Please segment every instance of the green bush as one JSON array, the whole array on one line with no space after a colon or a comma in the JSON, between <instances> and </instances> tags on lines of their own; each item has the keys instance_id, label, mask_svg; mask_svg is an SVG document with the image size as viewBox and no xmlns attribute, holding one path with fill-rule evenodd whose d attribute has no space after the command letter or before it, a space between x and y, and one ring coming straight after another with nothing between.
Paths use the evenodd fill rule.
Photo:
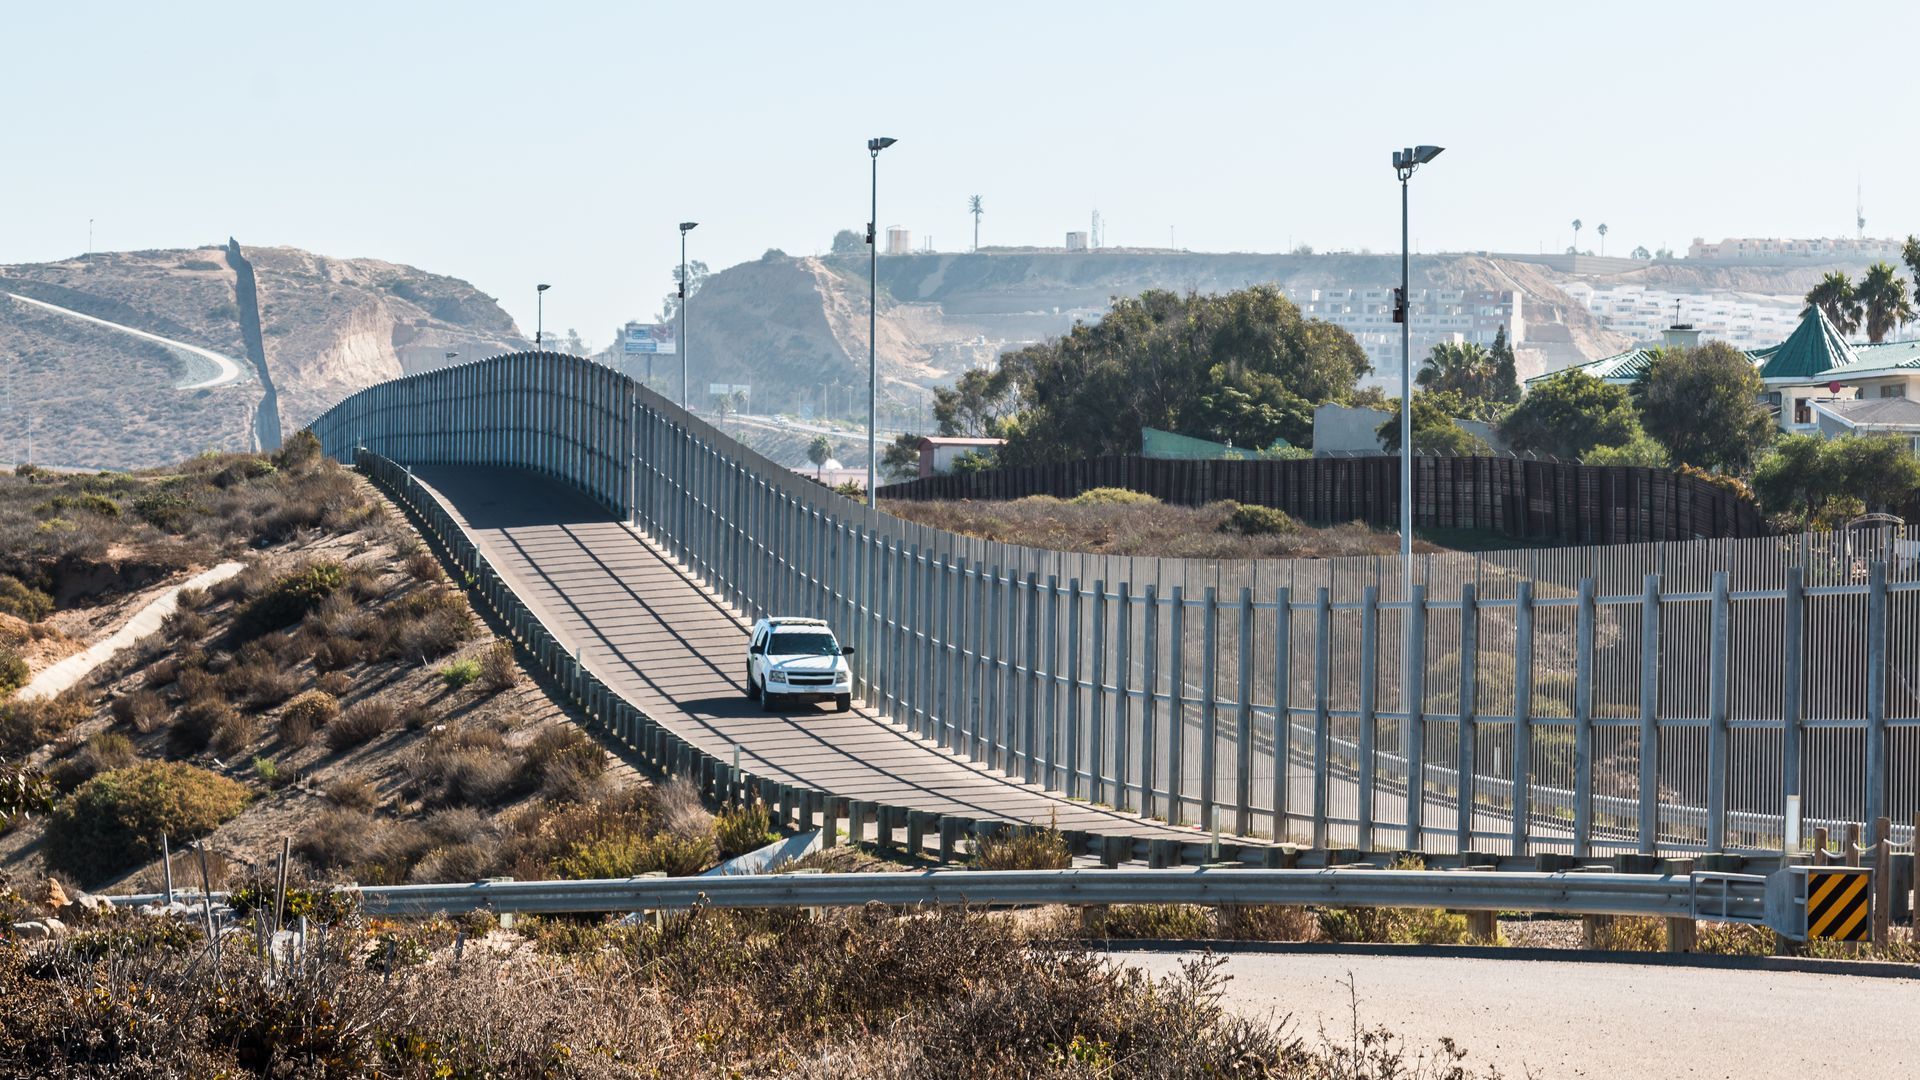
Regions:
<instances>
[{"instance_id":1,"label":"green bush","mask_svg":"<svg viewBox=\"0 0 1920 1080\"><path fill-rule=\"evenodd\" d=\"M1218 531L1249 536L1270 535L1293 535L1299 533L1301 529L1299 522L1283 511L1275 508L1257 505L1235 504L1225 520L1218 526Z\"/></svg>"},{"instance_id":2,"label":"green bush","mask_svg":"<svg viewBox=\"0 0 1920 1080\"><path fill-rule=\"evenodd\" d=\"M25 660L18 653L0 645L0 697L5 697L26 684L30 679L30 670Z\"/></svg>"},{"instance_id":3,"label":"green bush","mask_svg":"<svg viewBox=\"0 0 1920 1080\"><path fill-rule=\"evenodd\" d=\"M234 622L235 633L243 638L251 638L291 625L304 617L341 586L344 579L343 569L335 562L316 562L279 578L261 594L245 604Z\"/></svg>"},{"instance_id":4,"label":"green bush","mask_svg":"<svg viewBox=\"0 0 1920 1080\"><path fill-rule=\"evenodd\" d=\"M51 614L54 606L52 598L47 594L28 586L17 578L10 575L0 574L0 613L10 614L29 622L37 622Z\"/></svg>"},{"instance_id":5,"label":"green bush","mask_svg":"<svg viewBox=\"0 0 1920 1080\"><path fill-rule=\"evenodd\" d=\"M1435 909L1345 908L1323 910L1318 913L1320 933L1329 941L1395 944L1458 944L1468 940L1467 917Z\"/></svg>"},{"instance_id":6,"label":"green bush","mask_svg":"<svg viewBox=\"0 0 1920 1080\"><path fill-rule=\"evenodd\" d=\"M574 844L569 851L554 861L553 870L556 877L573 880L628 877L644 873L663 872L670 876L691 876L713 864L718 855L711 835L689 835L667 832L649 836L629 831L616 831Z\"/></svg>"},{"instance_id":7,"label":"green bush","mask_svg":"<svg viewBox=\"0 0 1920 1080\"><path fill-rule=\"evenodd\" d=\"M756 850L776 838L771 828L771 817L764 803L755 802L748 805L725 810L717 816L714 827L715 840L721 856L736 856Z\"/></svg>"},{"instance_id":8,"label":"green bush","mask_svg":"<svg viewBox=\"0 0 1920 1080\"><path fill-rule=\"evenodd\" d=\"M447 665L441 669L440 674L446 686L451 690L458 690L478 680L482 672L480 661L472 658L463 658Z\"/></svg>"},{"instance_id":9,"label":"green bush","mask_svg":"<svg viewBox=\"0 0 1920 1080\"><path fill-rule=\"evenodd\" d=\"M173 533L184 532L197 508L193 501L174 491L160 490L147 493L133 501L131 508L135 516L164 531Z\"/></svg>"},{"instance_id":10,"label":"green bush","mask_svg":"<svg viewBox=\"0 0 1920 1080\"><path fill-rule=\"evenodd\" d=\"M87 884L98 884L159 855L161 835L165 834L176 847L205 836L242 811L252 797L244 784L182 762L148 762L94 777L56 808L48 823L45 845L50 864Z\"/></svg>"},{"instance_id":11,"label":"green bush","mask_svg":"<svg viewBox=\"0 0 1920 1080\"><path fill-rule=\"evenodd\" d=\"M977 870L1026 870L1065 869L1071 867L1071 852L1065 837L1054 828L1043 829L1016 829L1003 838L989 838L980 842L974 851L970 866Z\"/></svg>"},{"instance_id":12,"label":"green bush","mask_svg":"<svg viewBox=\"0 0 1920 1080\"><path fill-rule=\"evenodd\" d=\"M1100 487L1090 489L1068 500L1072 505L1083 506L1115 504L1120 505L1137 505L1157 503L1158 499L1151 495L1122 488L1108 487Z\"/></svg>"}]
</instances>

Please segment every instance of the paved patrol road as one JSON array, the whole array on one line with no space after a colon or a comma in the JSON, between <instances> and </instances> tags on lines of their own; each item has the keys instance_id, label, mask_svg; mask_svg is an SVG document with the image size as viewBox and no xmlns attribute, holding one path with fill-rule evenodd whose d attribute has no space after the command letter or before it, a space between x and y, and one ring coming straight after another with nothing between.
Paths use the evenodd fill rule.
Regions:
<instances>
[{"instance_id":1,"label":"paved patrol road","mask_svg":"<svg viewBox=\"0 0 1920 1080\"><path fill-rule=\"evenodd\" d=\"M1470 1053L1462 1064L1483 1071L1494 1065L1503 1076L1559 1080L1643 1078L1920 1078L1920 980L1602 963L1348 955L1237 953L1227 957L1225 1003L1246 1016L1293 1015L1297 1033L1315 1043L1320 1028L1344 1043L1352 1027L1347 978L1352 976L1362 1025L1385 1025L1405 1039L1409 1048L1430 1048L1447 1035ZM1176 970L1179 960L1195 954L1118 952L1113 957L1157 974Z\"/></svg>"}]
</instances>

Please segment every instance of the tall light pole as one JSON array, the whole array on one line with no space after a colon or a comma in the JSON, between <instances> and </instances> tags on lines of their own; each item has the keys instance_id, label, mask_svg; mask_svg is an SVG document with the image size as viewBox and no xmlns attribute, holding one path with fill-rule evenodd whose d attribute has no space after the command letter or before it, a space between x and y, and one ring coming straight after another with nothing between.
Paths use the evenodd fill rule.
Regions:
<instances>
[{"instance_id":1,"label":"tall light pole","mask_svg":"<svg viewBox=\"0 0 1920 1080\"><path fill-rule=\"evenodd\" d=\"M867 144L872 162L871 205L871 217L868 224L867 239L870 249L869 402L868 426L867 503L871 507L876 505L877 439L877 187L877 158L880 151L895 144L897 140L890 137L870 138Z\"/></svg>"},{"instance_id":2,"label":"tall light pole","mask_svg":"<svg viewBox=\"0 0 1920 1080\"><path fill-rule=\"evenodd\" d=\"M543 353L543 306L544 292L551 288L550 284L542 283L536 286L537 315L536 320L536 354Z\"/></svg>"},{"instance_id":3,"label":"tall light pole","mask_svg":"<svg viewBox=\"0 0 1920 1080\"><path fill-rule=\"evenodd\" d=\"M1413 467L1411 408L1410 306L1409 301L1410 274L1408 180L1418 167L1431 161L1442 152L1443 147L1423 145L1393 152L1393 164L1402 186L1402 283L1395 300L1394 319L1402 325L1403 362L1401 404L1401 549L1403 568L1403 597L1411 598L1413 579L1412 541L1413 521L1412 473Z\"/></svg>"},{"instance_id":4,"label":"tall light pole","mask_svg":"<svg viewBox=\"0 0 1920 1080\"><path fill-rule=\"evenodd\" d=\"M681 242L681 263L678 287L678 311L680 330L677 346L681 358L682 376L682 408L690 411L688 364L688 343L686 337L687 275L687 233L697 226L698 222L682 222L678 225Z\"/></svg>"}]
</instances>

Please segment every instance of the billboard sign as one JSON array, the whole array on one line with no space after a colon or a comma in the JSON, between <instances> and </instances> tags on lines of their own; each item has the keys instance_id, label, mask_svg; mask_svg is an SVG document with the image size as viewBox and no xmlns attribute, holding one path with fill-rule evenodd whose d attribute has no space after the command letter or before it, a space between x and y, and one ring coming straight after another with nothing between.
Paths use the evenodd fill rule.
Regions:
<instances>
[{"instance_id":1,"label":"billboard sign","mask_svg":"<svg viewBox=\"0 0 1920 1080\"><path fill-rule=\"evenodd\" d=\"M672 324L648 324L629 322L624 329L622 339L622 352L627 355L671 355L677 353L677 341Z\"/></svg>"}]
</instances>

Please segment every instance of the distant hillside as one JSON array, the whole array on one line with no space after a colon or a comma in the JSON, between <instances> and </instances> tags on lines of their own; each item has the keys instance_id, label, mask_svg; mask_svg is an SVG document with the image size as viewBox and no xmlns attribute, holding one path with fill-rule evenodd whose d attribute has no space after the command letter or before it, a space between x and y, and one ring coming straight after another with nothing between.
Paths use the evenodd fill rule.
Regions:
<instances>
[{"instance_id":1,"label":"distant hillside","mask_svg":"<svg viewBox=\"0 0 1920 1080\"><path fill-rule=\"evenodd\" d=\"M157 465L209 449L236 450L250 447L262 388L248 354L231 270L222 247L104 254L56 263L0 266L0 291L234 358L242 368L238 380L207 386L214 365L184 351L34 304L0 296L0 462L25 458L30 427L35 459L55 465L125 468ZM291 432L354 389L403 373L444 364L446 351L475 357L519 346L521 338L511 319L492 300L464 281L378 260L329 258L290 248L243 248L257 279L264 356L277 394L280 429Z\"/></svg>"}]
</instances>

